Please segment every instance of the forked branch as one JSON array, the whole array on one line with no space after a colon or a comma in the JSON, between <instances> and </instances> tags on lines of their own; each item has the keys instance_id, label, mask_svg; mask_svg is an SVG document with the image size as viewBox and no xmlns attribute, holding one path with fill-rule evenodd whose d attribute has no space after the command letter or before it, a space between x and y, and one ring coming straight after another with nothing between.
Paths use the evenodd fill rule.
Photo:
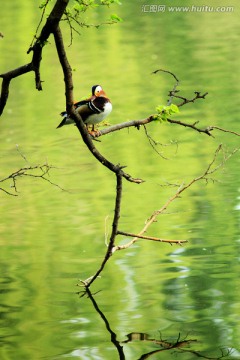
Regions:
<instances>
[{"instance_id":1,"label":"forked branch","mask_svg":"<svg viewBox=\"0 0 240 360\"><path fill-rule=\"evenodd\" d=\"M0 101L0 115L2 114L7 102L9 94L9 89L11 80L26 73L33 71L35 74L35 84L37 90L42 90L42 82L40 74L40 66L42 58L42 52L43 48L47 41L49 37L56 27L61 19L64 12L68 4L69 0L57 0L50 14L45 23L39 36L34 43L29 49L27 53L29 54L31 51L33 53L31 62L25 65L19 67L13 70L0 74L0 77L3 79L2 82Z\"/></svg>"},{"instance_id":2,"label":"forked branch","mask_svg":"<svg viewBox=\"0 0 240 360\"><path fill-rule=\"evenodd\" d=\"M98 151L93 142L92 138L89 134L78 112L76 112L73 103L73 89L72 72L70 64L69 64L63 41L61 30L58 25L54 31L54 37L58 54L59 60L63 69L65 86L66 100L66 107L69 114L75 121L76 126L79 131L81 135L83 140L92 154L99 162L117 175L119 174L127 180L138 184L143 182L143 180L138 178L134 178L129 174L123 171L124 166L116 165L111 162L107 159Z\"/></svg>"},{"instance_id":3,"label":"forked branch","mask_svg":"<svg viewBox=\"0 0 240 360\"><path fill-rule=\"evenodd\" d=\"M47 176L48 174L49 176L49 171L54 168L54 167L46 163L45 163L41 165L27 166L23 167L15 171L9 175L1 179L0 178L0 183L5 183L9 181L11 182L10 184L10 188L14 190L14 192L8 190L7 191L5 187L0 187L0 191L3 191L5 194L13 196L18 196L17 182L20 178L25 177L39 178L57 187L62 190L65 190L62 188L57 184L52 182Z\"/></svg>"},{"instance_id":4,"label":"forked branch","mask_svg":"<svg viewBox=\"0 0 240 360\"><path fill-rule=\"evenodd\" d=\"M148 229L157 219L157 217L165 211L173 201L177 199L180 195L194 184L200 180L204 180L208 183L209 176L216 172L220 167L224 165L226 161L238 151L240 150L237 147L233 152L226 156L224 156L223 160L218 164L216 164L216 161L220 152L222 149L222 145L219 145L216 150L213 157L212 161L208 165L206 169L200 176L196 177L186 184L181 186L173 196L169 198L165 204L159 209L153 212L145 224L142 230L137 234L132 233L119 230L119 222L121 209L122 187L122 177L121 173L116 174L117 178L116 197L115 204L114 217L112 225L112 231L109 242L107 250L103 261L101 265L95 274L89 278L85 280L80 280L80 285L89 288L92 283L96 280L104 269L107 262L115 251L127 249L137 241L141 239L146 240L169 243L171 245L175 244L180 245L187 242L187 240L180 240L166 239L150 236L144 235ZM114 245L117 235L123 235L127 237L132 237L132 239L127 243L123 245Z\"/></svg>"},{"instance_id":5,"label":"forked branch","mask_svg":"<svg viewBox=\"0 0 240 360\"><path fill-rule=\"evenodd\" d=\"M216 172L218 169L224 165L226 161L238 151L239 151L239 148L234 149L233 152L223 158L223 160L218 164L214 165L220 152L223 149L221 143L217 148L214 154L213 160L209 164L204 172L200 176L196 177L189 182L185 185L180 186L176 193L171 197L167 201L161 208L153 212L149 218L140 232L136 234L128 233L122 231L118 231L119 236L121 234L130 237L134 238L124 245L118 245L113 248L113 252L125 249L131 246L140 239L144 239L146 238L145 234L149 227L156 221L157 217L165 211L173 201L175 201L180 195L194 184L200 180L204 180L208 183L209 176ZM187 240L166 240L164 242L181 244ZM153 240L152 237L145 240ZM161 242L161 239L157 240Z\"/></svg>"}]
</instances>

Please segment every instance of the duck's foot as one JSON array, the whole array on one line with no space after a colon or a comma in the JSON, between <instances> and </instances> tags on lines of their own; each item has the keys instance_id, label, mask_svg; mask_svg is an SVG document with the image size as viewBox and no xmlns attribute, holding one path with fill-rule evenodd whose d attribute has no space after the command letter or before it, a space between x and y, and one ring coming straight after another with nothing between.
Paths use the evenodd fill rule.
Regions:
<instances>
[{"instance_id":1,"label":"duck's foot","mask_svg":"<svg viewBox=\"0 0 240 360\"><path fill-rule=\"evenodd\" d=\"M91 136L95 138L100 136L100 131L96 130L88 130L88 132Z\"/></svg>"}]
</instances>

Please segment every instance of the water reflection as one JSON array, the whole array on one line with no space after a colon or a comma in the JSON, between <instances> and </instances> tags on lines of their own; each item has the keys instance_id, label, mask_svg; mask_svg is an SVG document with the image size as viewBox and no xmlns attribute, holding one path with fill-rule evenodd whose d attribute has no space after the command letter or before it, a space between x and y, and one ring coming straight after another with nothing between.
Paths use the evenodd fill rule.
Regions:
<instances>
[{"instance_id":1,"label":"water reflection","mask_svg":"<svg viewBox=\"0 0 240 360\"><path fill-rule=\"evenodd\" d=\"M1 297L0 304L0 329L3 329L4 331L0 333L0 346L10 347L14 346L14 336L19 336L16 328L19 321L18 318L19 313L22 311L22 307L18 305L14 305L4 300L6 298L11 297L16 290L14 285L15 281L9 274L8 267L8 263L2 263L1 266L0 287L0 293Z\"/></svg>"},{"instance_id":2,"label":"water reflection","mask_svg":"<svg viewBox=\"0 0 240 360\"><path fill-rule=\"evenodd\" d=\"M119 359L121 360L130 359L130 357L126 357L126 352L127 354L129 345L134 345L134 352L131 356L131 359L141 360L149 358L153 358L154 355L164 353L164 359L166 359L166 355L165 353L170 351L170 357L175 357L177 353L186 355L189 354L199 358L216 360L221 359L228 359L232 352L230 349L215 349L215 352L221 354L217 356L209 356L205 353L195 349L199 348L199 341L195 338L190 338L189 336L183 337L179 334L175 334L167 339L163 338L163 334L159 333L158 338L154 338L149 334L136 331L125 335L127 339L120 341L118 335L112 328L111 322L100 308L96 300L99 293L92 294L90 290L87 289L79 293L81 302L83 297L87 297L92 304L94 310L96 311L95 316L99 315L105 326L105 332L109 337L117 355L113 356L114 359ZM80 349L75 349L70 353L61 355L62 358L70 356L72 357L79 356L83 359L91 354L93 355L90 349L85 352ZM74 322L79 322L79 318L71 321ZM142 351L141 355L136 355L138 351ZM83 324L88 320L84 319ZM144 351L140 349L144 347ZM82 324L82 319L80 321Z\"/></svg>"}]
</instances>

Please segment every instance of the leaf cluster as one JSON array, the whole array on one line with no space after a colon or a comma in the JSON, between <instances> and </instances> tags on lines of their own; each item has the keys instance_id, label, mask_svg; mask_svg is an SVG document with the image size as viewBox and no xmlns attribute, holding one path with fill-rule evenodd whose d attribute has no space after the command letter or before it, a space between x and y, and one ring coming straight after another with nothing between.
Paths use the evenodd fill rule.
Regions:
<instances>
[{"instance_id":1,"label":"leaf cluster","mask_svg":"<svg viewBox=\"0 0 240 360\"><path fill-rule=\"evenodd\" d=\"M80 22L80 19L83 13L90 9L96 8L102 5L108 6L108 7L113 4L117 4L120 5L121 3L117 0L99 0L101 1L93 0L74 0L74 4L71 9L69 6L66 10L66 12L67 16L73 19L77 22ZM123 20L118 16L119 15L114 14L113 13L110 17L111 22L118 22ZM100 25L96 25L94 26L98 26Z\"/></svg>"},{"instance_id":2,"label":"leaf cluster","mask_svg":"<svg viewBox=\"0 0 240 360\"><path fill-rule=\"evenodd\" d=\"M99 0L101 1L93 0L74 0L74 2L73 9L78 12L84 12L89 8L97 7L101 5L104 5L109 6L112 4L122 4L118 1L120 0Z\"/></svg>"},{"instance_id":3,"label":"leaf cluster","mask_svg":"<svg viewBox=\"0 0 240 360\"><path fill-rule=\"evenodd\" d=\"M61 19L67 21L70 29L71 35L71 41L70 45L72 44L73 36L73 32L78 33L76 34L81 35L77 27L83 27L87 28L92 27L98 28L102 25L112 25L123 20L116 14L111 14L110 17L103 22L97 24L95 23L93 24L89 23L88 19L84 19L85 12L90 9L94 9L102 5L110 6L112 4L120 4L119 0L99 0L101 1L93 0L74 0L73 6L68 6L65 10L65 18Z\"/></svg>"},{"instance_id":4,"label":"leaf cluster","mask_svg":"<svg viewBox=\"0 0 240 360\"><path fill-rule=\"evenodd\" d=\"M158 105L156 108L157 114L153 115L153 119L154 121L158 121L162 122L163 121L167 121L167 120L170 116L174 114L179 113L179 108L177 105L173 104L169 105Z\"/></svg>"}]
</instances>

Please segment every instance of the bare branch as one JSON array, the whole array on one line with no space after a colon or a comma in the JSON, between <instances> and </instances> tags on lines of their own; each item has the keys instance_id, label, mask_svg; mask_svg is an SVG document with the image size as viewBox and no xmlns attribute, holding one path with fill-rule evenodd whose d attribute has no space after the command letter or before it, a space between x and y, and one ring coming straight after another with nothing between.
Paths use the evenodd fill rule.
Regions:
<instances>
[{"instance_id":1,"label":"bare branch","mask_svg":"<svg viewBox=\"0 0 240 360\"><path fill-rule=\"evenodd\" d=\"M95 137L99 137L103 135L109 134L109 133L124 129L125 128L134 127L138 129L139 130L141 125L144 125L152 121L154 121L153 120L152 116L148 117L149 118L138 120L133 120L125 122L110 126L101 130L98 130L98 131L95 136Z\"/></svg>"},{"instance_id":2,"label":"bare branch","mask_svg":"<svg viewBox=\"0 0 240 360\"><path fill-rule=\"evenodd\" d=\"M165 211L172 202L178 198L179 198L180 194L187 190L190 187L197 182L201 180L208 180L208 176L212 174L217 171L220 167L224 165L226 161L238 151L239 151L239 148L234 149L232 153L231 153L226 157L217 165L213 167L219 154L222 149L222 145L220 144L216 150L215 152L212 160L207 167L203 174L191 180L190 182L185 185L180 186L176 193L171 197L170 197L164 205L159 209L153 212L149 218L146 222L142 230L128 243L124 245L120 245L116 246L112 249L113 251L114 252L118 250L122 250L127 248L134 244L137 240L143 236L143 235L152 224L156 221L157 217Z\"/></svg>"},{"instance_id":3,"label":"bare branch","mask_svg":"<svg viewBox=\"0 0 240 360\"><path fill-rule=\"evenodd\" d=\"M32 65L33 64L29 63L6 73L4 74L0 74L0 76L3 80L2 79L2 84L0 100L0 115L1 115L6 104L9 94L9 88L11 80L14 78L29 72L30 71L32 71Z\"/></svg>"},{"instance_id":4,"label":"bare branch","mask_svg":"<svg viewBox=\"0 0 240 360\"><path fill-rule=\"evenodd\" d=\"M158 69L154 71L153 70L152 74L155 74L159 72L164 72L169 74L173 76L176 81L177 85L179 84L179 80L174 73L164 69Z\"/></svg>"},{"instance_id":5,"label":"bare branch","mask_svg":"<svg viewBox=\"0 0 240 360\"><path fill-rule=\"evenodd\" d=\"M182 122L177 120L167 119L168 122L174 124L175 124L186 127L190 128L200 133L204 133L208 135L208 136L212 136L213 138L213 136L210 131L211 131L211 127L208 127L204 129L202 129L196 126L196 122L192 124Z\"/></svg>"},{"instance_id":6,"label":"bare branch","mask_svg":"<svg viewBox=\"0 0 240 360\"><path fill-rule=\"evenodd\" d=\"M139 130L142 125L145 125L153 121L154 121L154 114L144 119L137 120L133 120L113 125L98 131L95 136L97 138L104 135L127 128L131 127L135 127ZM237 136L240 136L240 134L236 132L218 127L219 126L211 126L211 125L204 128L197 127L198 121L197 121L193 123L192 124L183 122L178 120L174 120L169 118L166 121L169 123L179 125L185 127L191 128L193 130L197 131L197 132L206 134L206 135L214 137L211 132L215 129L223 132L230 133Z\"/></svg>"},{"instance_id":7,"label":"bare branch","mask_svg":"<svg viewBox=\"0 0 240 360\"><path fill-rule=\"evenodd\" d=\"M173 99L175 95L176 92L177 94L177 87L179 86L179 82L180 82L178 78L177 78L175 74L167 70L161 69L157 69L159 70L155 70L152 74L155 74L161 71L162 72L168 73L169 74L173 76L176 81L175 86L174 84L173 91L172 89L169 93L169 99L167 103L168 106L172 104Z\"/></svg>"},{"instance_id":8,"label":"bare branch","mask_svg":"<svg viewBox=\"0 0 240 360\"><path fill-rule=\"evenodd\" d=\"M5 189L0 187L0 191L2 191L6 193L7 195L14 196L18 196L18 195L10 192ZM0 180L0 182L1 182L1 181Z\"/></svg>"},{"instance_id":9,"label":"bare branch","mask_svg":"<svg viewBox=\"0 0 240 360\"><path fill-rule=\"evenodd\" d=\"M66 107L68 112L74 111L74 107L73 104L74 102L73 89L72 70L67 58L67 56L64 45L63 40L62 34L59 25L57 25L53 33L56 47L58 55L59 60L62 67L63 72L64 76L65 91L66 101Z\"/></svg>"},{"instance_id":10,"label":"bare branch","mask_svg":"<svg viewBox=\"0 0 240 360\"><path fill-rule=\"evenodd\" d=\"M37 34L39 29L44 17L46 10L46 9L48 5L51 0L46 0L45 4L41 5L43 6L38 6L44 9L42 11L41 17L37 26L34 37L33 38L33 39L29 48L31 49L35 40L37 39Z\"/></svg>"},{"instance_id":11,"label":"bare branch","mask_svg":"<svg viewBox=\"0 0 240 360\"><path fill-rule=\"evenodd\" d=\"M209 125L208 130L211 131L215 129L219 130L220 131L233 134L237 136L240 136L240 133L239 133L229 130L216 126L210 126Z\"/></svg>"},{"instance_id":12,"label":"bare branch","mask_svg":"<svg viewBox=\"0 0 240 360\"><path fill-rule=\"evenodd\" d=\"M111 256L113 252L114 244L115 239L118 232L118 226L120 215L121 208L122 190L122 175L119 170L119 172L116 176L117 183L116 186L116 197L115 201L114 218L112 224L112 230L107 250L106 254L100 267L97 271L93 276L86 280L80 282L87 288L91 287L90 286L103 270L107 262Z\"/></svg>"},{"instance_id":13,"label":"bare branch","mask_svg":"<svg viewBox=\"0 0 240 360\"><path fill-rule=\"evenodd\" d=\"M144 126L144 130L147 138L149 142L149 143L155 152L162 158L166 160L168 160L168 158L164 157L162 153L160 153L156 147L156 145L158 145L154 139L153 141L153 139L149 134L145 125L142 126Z\"/></svg>"},{"instance_id":14,"label":"bare branch","mask_svg":"<svg viewBox=\"0 0 240 360\"><path fill-rule=\"evenodd\" d=\"M42 179L64 191L66 191L57 184L53 183L51 180L46 177L46 175L48 175L50 170L56 167L54 167L46 163L42 165L29 166L23 167L14 172L6 177L2 179L0 179L0 184L9 180L13 182L12 183L11 188L13 188L15 193L10 192L3 188L0 188L0 190L4 192L9 195L15 196L19 196L16 193L18 192L17 187L17 182L18 178L25 177L41 178ZM39 170L42 172L38 173L35 172Z\"/></svg>"},{"instance_id":15,"label":"bare branch","mask_svg":"<svg viewBox=\"0 0 240 360\"><path fill-rule=\"evenodd\" d=\"M139 184L143 182L143 180L138 178L134 178L128 174L123 171L124 166L116 165L112 163L103 156L97 149L93 143L92 138L89 134L78 112L76 112L73 103L73 90L72 73L70 65L67 58L62 37L61 31L58 25L54 31L54 37L60 62L63 70L64 76L65 87L66 95L66 106L68 114L75 120L76 127L77 127L81 135L83 140L94 157L103 165L116 174L119 174L127 180Z\"/></svg>"},{"instance_id":16,"label":"bare branch","mask_svg":"<svg viewBox=\"0 0 240 360\"><path fill-rule=\"evenodd\" d=\"M125 236L137 238L147 240L155 241L160 242L169 243L170 245L175 244L176 244L180 245L189 241L185 240L181 240L163 239L155 237L140 235L135 234L121 231L119 230L117 233L117 235L123 235Z\"/></svg>"},{"instance_id":17,"label":"bare branch","mask_svg":"<svg viewBox=\"0 0 240 360\"><path fill-rule=\"evenodd\" d=\"M0 75L1 78L3 78L2 85L0 101L0 116L4 109L8 99L9 93L9 89L10 83L12 79L19 76L31 71L35 72L35 82L37 90L42 90L42 83L40 75L40 66L42 58L42 50L48 39L50 35L54 30L58 24L65 10L69 0L57 0L52 10L43 27L39 37L36 40L33 46L31 46L27 52L29 54L32 50L33 54L31 62L25 65L19 67L13 70Z\"/></svg>"},{"instance_id":18,"label":"bare branch","mask_svg":"<svg viewBox=\"0 0 240 360\"><path fill-rule=\"evenodd\" d=\"M170 96L173 96L174 98L184 100L176 106L180 107L186 104L190 103L194 103L196 100L201 99L205 99L205 98L208 94L208 92L205 92L205 93L201 95L201 93L197 91L194 92L195 96L194 97L190 99L180 96L176 95L177 92L179 93L180 91L175 91L174 93L170 92Z\"/></svg>"}]
</instances>

